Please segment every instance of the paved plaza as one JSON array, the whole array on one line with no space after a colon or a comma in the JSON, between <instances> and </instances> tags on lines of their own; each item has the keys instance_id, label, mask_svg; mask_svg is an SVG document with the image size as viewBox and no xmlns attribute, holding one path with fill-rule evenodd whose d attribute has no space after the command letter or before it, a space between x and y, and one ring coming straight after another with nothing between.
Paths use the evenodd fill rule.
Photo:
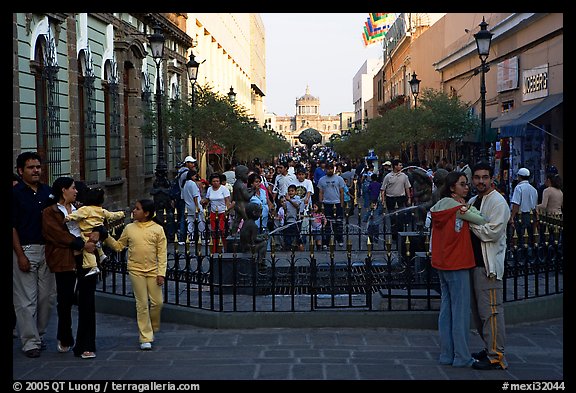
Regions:
<instances>
[{"instance_id":1,"label":"paved plaza","mask_svg":"<svg viewBox=\"0 0 576 393\"><path fill-rule=\"evenodd\" d=\"M398 380L406 381L441 380L551 381L564 380L563 329L563 318L507 326L507 355L510 367L504 371L482 371L438 365L439 345L437 330L424 329L368 328L267 328L245 329L212 329L174 323L164 323L156 338L152 351L140 351L138 344L138 333L135 318L97 313L97 358L89 360L77 358L71 353L60 354L56 350L56 313L52 319L47 340L48 348L36 359L27 358L21 351L19 339L13 339L13 379L20 381L30 380L81 381L181 381L194 382L212 380ZM481 350L481 339L472 332L470 342L471 351Z\"/></svg>"}]
</instances>

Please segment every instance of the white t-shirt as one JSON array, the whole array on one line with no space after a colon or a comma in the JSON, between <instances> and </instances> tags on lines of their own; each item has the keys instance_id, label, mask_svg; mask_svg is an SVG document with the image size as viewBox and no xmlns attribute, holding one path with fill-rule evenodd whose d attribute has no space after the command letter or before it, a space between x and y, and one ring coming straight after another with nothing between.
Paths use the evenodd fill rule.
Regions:
<instances>
[{"instance_id":1,"label":"white t-shirt","mask_svg":"<svg viewBox=\"0 0 576 393\"><path fill-rule=\"evenodd\" d=\"M290 184L295 184L296 188L296 194L300 197L302 201L304 201L307 193L310 192L310 196L314 194L314 189L312 181L309 179L304 179L302 183L297 179ZM308 201L308 206L311 207L312 205L312 197L310 197Z\"/></svg>"},{"instance_id":2,"label":"white t-shirt","mask_svg":"<svg viewBox=\"0 0 576 393\"><path fill-rule=\"evenodd\" d=\"M210 212L217 212L221 213L225 212L226 208L225 198L230 197L230 193L228 189L224 186L220 185L219 189L215 191L211 185L207 191L206 198L210 200Z\"/></svg>"},{"instance_id":3,"label":"white t-shirt","mask_svg":"<svg viewBox=\"0 0 576 393\"><path fill-rule=\"evenodd\" d=\"M181 193L183 199L184 199L188 213L189 214L195 214L196 210L196 205L194 199L196 196L199 202L201 196L199 188L194 180L187 180L185 183Z\"/></svg>"},{"instance_id":4,"label":"white t-shirt","mask_svg":"<svg viewBox=\"0 0 576 393\"><path fill-rule=\"evenodd\" d=\"M298 180L296 178L294 175L286 174L288 175L284 175L280 174L276 176L276 179L273 192L278 194L280 196L284 196L287 194L288 186Z\"/></svg>"}]
</instances>

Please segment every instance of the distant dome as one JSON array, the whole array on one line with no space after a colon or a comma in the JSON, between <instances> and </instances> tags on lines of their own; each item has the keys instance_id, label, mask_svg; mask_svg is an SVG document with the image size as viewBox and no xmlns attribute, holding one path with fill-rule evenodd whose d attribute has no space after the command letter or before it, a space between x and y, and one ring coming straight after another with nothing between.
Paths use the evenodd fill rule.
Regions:
<instances>
[{"instance_id":1,"label":"distant dome","mask_svg":"<svg viewBox=\"0 0 576 393\"><path fill-rule=\"evenodd\" d=\"M305 95L304 95L297 100L300 101L318 101L318 98L311 95L309 89L309 88L307 85Z\"/></svg>"}]
</instances>

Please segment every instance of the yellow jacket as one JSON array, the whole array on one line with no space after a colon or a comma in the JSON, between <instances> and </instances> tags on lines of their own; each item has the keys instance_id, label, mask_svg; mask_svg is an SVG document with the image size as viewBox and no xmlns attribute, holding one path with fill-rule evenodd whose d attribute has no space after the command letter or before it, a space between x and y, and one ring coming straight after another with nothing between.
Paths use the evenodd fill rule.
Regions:
<instances>
[{"instance_id":1,"label":"yellow jacket","mask_svg":"<svg viewBox=\"0 0 576 393\"><path fill-rule=\"evenodd\" d=\"M103 225L105 219L112 221L120 219L125 217L125 213L123 211L111 212L99 206L83 206L68 215L66 219L69 220L77 221L83 235L87 236L93 229L95 227Z\"/></svg>"},{"instance_id":2,"label":"yellow jacket","mask_svg":"<svg viewBox=\"0 0 576 393\"><path fill-rule=\"evenodd\" d=\"M165 276L167 267L167 240L163 229L160 225L153 221L142 222L136 221L127 225L117 241L110 236L105 240L105 244L116 251L121 251L128 246L128 262L127 267L130 272L146 276Z\"/></svg>"}]
</instances>

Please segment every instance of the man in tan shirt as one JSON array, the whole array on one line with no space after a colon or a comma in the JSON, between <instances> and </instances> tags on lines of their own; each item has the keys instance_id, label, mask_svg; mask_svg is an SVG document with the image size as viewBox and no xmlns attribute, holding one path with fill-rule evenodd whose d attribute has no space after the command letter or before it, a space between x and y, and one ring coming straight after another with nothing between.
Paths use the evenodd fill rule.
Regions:
<instances>
[{"instance_id":1,"label":"man in tan shirt","mask_svg":"<svg viewBox=\"0 0 576 393\"><path fill-rule=\"evenodd\" d=\"M385 176L382 183L380 197L382 201L385 201L387 212L389 214L397 210L411 205L411 192L410 194L411 185L408 176L402 172L403 165L400 159L392 159L392 171ZM402 229L404 221L403 216L392 215L391 220L391 231L395 237L398 231Z\"/></svg>"}]
</instances>

